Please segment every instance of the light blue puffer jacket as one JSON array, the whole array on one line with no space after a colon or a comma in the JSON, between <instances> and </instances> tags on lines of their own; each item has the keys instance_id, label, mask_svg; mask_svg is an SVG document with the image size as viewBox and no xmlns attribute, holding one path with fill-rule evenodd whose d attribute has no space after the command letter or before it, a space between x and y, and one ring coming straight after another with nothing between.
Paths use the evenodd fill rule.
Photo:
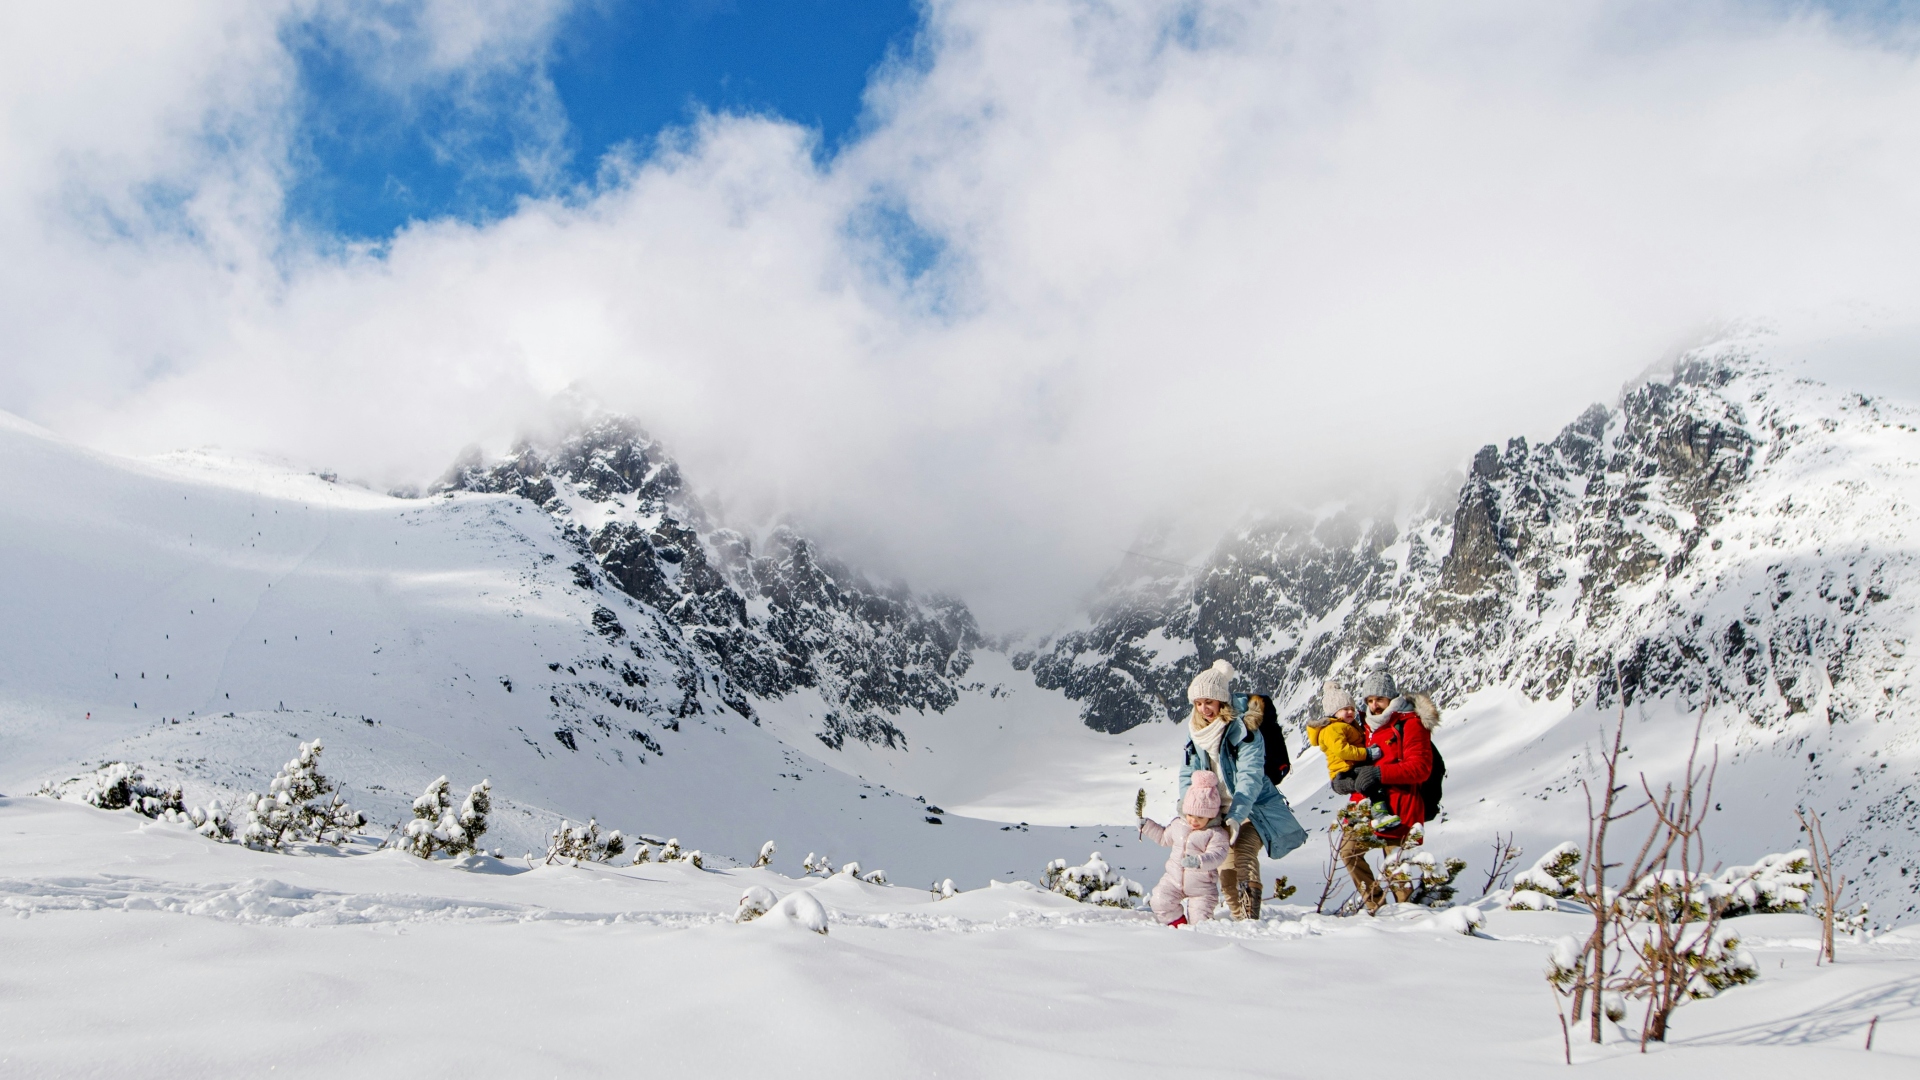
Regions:
<instances>
[{"instance_id":1,"label":"light blue puffer jacket","mask_svg":"<svg viewBox=\"0 0 1920 1080\"><path fill-rule=\"evenodd\" d=\"M1222 815L1226 821L1246 820L1252 823L1265 843L1268 857L1278 859L1302 845L1307 840L1307 833L1294 816L1285 798L1265 775L1265 742L1236 718L1221 739L1221 770L1226 781L1225 790L1232 793L1231 807ZM1189 738L1180 774L1179 795L1183 800L1194 771L1210 769L1211 764Z\"/></svg>"}]
</instances>

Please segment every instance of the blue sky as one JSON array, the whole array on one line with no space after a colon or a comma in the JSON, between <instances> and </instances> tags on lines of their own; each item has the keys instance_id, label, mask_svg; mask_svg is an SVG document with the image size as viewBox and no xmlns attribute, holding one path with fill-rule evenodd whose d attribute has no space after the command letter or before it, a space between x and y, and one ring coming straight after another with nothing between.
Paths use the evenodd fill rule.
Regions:
<instances>
[{"instance_id":1,"label":"blue sky","mask_svg":"<svg viewBox=\"0 0 1920 1080\"><path fill-rule=\"evenodd\" d=\"M821 131L823 153L831 154L855 128L868 75L891 51L910 48L920 15L912 0L611 0L578 5L562 22L540 66L507 72L481 84L431 86L398 96L371 79L356 54L322 28L305 25L287 33L301 76L294 180L289 192L288 216L309 229L350 238L382 238L410 220L450 215L480 221L507 213L518 196L590 182L605 152L625 142L645 146L666 126L686 123L699 109L774 113ZM537 179L515 163L529 143L550 140L553 114L531 115L536 106L556 105L565 119L556 154L559 174Z\"/></svg>"}]
</instances>

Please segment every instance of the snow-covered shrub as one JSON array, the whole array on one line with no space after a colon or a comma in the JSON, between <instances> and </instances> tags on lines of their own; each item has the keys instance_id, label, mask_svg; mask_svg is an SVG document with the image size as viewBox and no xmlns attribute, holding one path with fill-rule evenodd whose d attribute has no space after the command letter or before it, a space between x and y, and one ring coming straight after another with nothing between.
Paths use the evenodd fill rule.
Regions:
<instances>
[{"instance_id":1,"label":"snow-covered shrub","mask_svg":"<svg viewBox=\"0 0 1920 1080\"><path fill-rule=\"evenodd\" d=\"M1583 857L1580 847L1572 842L1564 842L1550 850L1527 869L1515 874L1511 880L1516 889L1524 888L1555 898L1571 897L1580 885L1579 872Z\"/></svg>"},{"instance_id":2,"label":"snow-covered shrub","mask_svg":"<svg viewBox=\"0 0 1920 1080\"><path fill-rule=\"evenodd\" d=\"M677 838L670 838L665 842L658 856L658 861L663 863L680 860L684 855Z\"/></svg>"},{"instance_id":3,"label":"snow-covered shrub","mask_svg":"<svg viewBox=\"0 0 1920 1080\"><path fill-rule=\"evenodd\" d=\"M751 865L755 868L763 868L769 866L773 857L777 850L773 841L769 840L761 848L755 862Z\"/></svg>"},{"instance_id":4,"label":"snow-covered shrub","mask_svg":"<svg viewBox=\"0 0 1920 1080\"><path fill-rule=\"evenodd\" d=\"M602 835L596 819L590 819L588 823L576 826L563 818L557 830L550 835L546 863L550 864L557 859L570 860L576 865L585 862L608 862L626 851L626 840L618 830Z\"/></svg>"},{"instance_id":5,"label":"snow-covered shrub","mask_svg":"<svg viewBox=\"0 0 1920 1080\"><path fill-rule=\"evenodd\" d=\"M491 811L490 780L485 780L471 788L457 812L453 809L446 776L434 780L413 804L414 820L407 823L402 844L411 853L422 858L430 858L441 852L454 856L478 852L478 839L487 829L486 815Z\"/></svg>"},{"instance_id":6,"label":"snow-covered shrub","mask_svg":"<svg viewBox=\"0 0 1920 1080\"><path fill-rule=\"evenodd\" d=\"M637 846L631 865L641 865L651 862L654 856L652 846L642 843Z\"/></svg>"},{"instance_id":7,"label":"snow-covered shrub","mask_svg":"<svg viewBox=\"0 0 1920 1080\"><path fill-rule=\"evenodd\" d=\"M1851 915L1843 916L1836 920L1836 929L1852 936L1858 936L1868 930L1869 908L1868 903L1862 903L1857 912Z\"/></svg>"},{"instance_id":8,"label":"snow-covered shrub","mask_svg":"<svg viewBox=\"0 0 1920 1080\"><path fill-rule=\"evenodd\" d=\"M1801 849L1789 852L1767 855L1751 866L1730 867L1715 880L1715 891L1724 899L1723 918L1760 913L1806 912L1814 881L1811 852Z\"/></svg>"},{"instance_id":9,"label":"snow-covered shrub","mask_svg":"<svg viewBox=\"0 0 1920 1080\"><path fill-rule=\"evenodd\" d=\"M298 755L286 763L270 783L267 795L250 794L244 799L248 819L237 835L242 843L260 850L277 850L293 842L314 842L338 846L346 843L353 831L365 825L365 818L346 804L336 790L336 785L319 771L318 762L324 746L317 740L299 745Z\"/></svg>"},{"instance_id":10,"label":"snow-covered shrub","mask_svg":"<svg viewBox=\"0 0 1920 1080\"><path fill-rule=\"evenodd\" d=\"M1518 889L1511 894L1506 904L1507 910L1522 911L1554 911L1558 909L1557 900L1535 890L1525 889Z\"/></svg>"},{"instance_id":11,"label":"snow-covered shrub","mask_svg":"<svg viewBox=\"0 0 1920 1080\"><path fill-rule=\"evenodd\" d=\"M177 814L180 820L187 820L181 789L161 787L148 782L137 767L121 762L110 762L91 772L59 783L47 782L34 794L64 801L80 802L105 810L131 810L149 818L172 820Z\"/></svg>"},{"instance_id":12,"label":"snow-covered shrub","mask_svg":"<svg viewBox=\"0 0 1920 1080\"><path fill-rule=\"evenodd\" d=\"M698 850L683 850L676 838L671 838L666 841L657 857L660 863L677 862L685 862L698 869L704 869L704 853Z\"/></svg>"},{"instance_id":13,"label":"snow-covered shrub","mask_svg":"<svg viewBox=\"0 0 1920 1080\"><path fill-rule=\"evenodd\" d=\"M1383 867L1381 884L1406 901L1434 907L1447 906L1458 891L1454 881L1467 864L1463 859L1449 858L1441 863L1430 853L1424 851L1408 854L1402 848L1389 855Z\"/></svg>"},{"instance_id":14,"label":"snow-covered shrub","mask_svg":"<svg viewBox=\"0 0 1920 1080\"><path fill-rule=\"evenodd\" d=\"M860 875L860 879L869 883L883 886L889 884L884 870L876 869Z\"/></svg>"},{"instance_id":15,"label":"snow-covered shrub","mask_svg":"<svg viewBox=\"0 0 1920 1080\"><path fill-rule=\"evenodd\" d=\"M1098 852L1093 852L1085 864L1069 867L1062 858L1046 864L1045 885L1051 891L1081 902L1124 908L1136 907L1145 896L1145 890L1140 884L1117 874Z\"/></svg>"},{"instance_id":16,"label":"snow-covered shrub","mask_svg":"<svg viewBox=\"0 0 1920 1080\"><path fill-rule=\"evenodd\" d=\"M861 876L862 870L860 864L856 861L842 865L839 872L848 876L857 878Z\"/></svg>"},{"instance_id":17,"label":"snow-covered shrub","mask_svg":"<svg viewBox=\"0 0 1920 1080\"><path fill-rule=\"evenodd\" d=\"M832 876L833 870L830 857L822 855L818 856L813 852L809 852L803 864L803 876L810 876L816 874L823 876Z\"/></svg>"},{"instance_id":18,"label":"snow-covered shrub","mask_svg":"<svg viewBox=\"0 0 1920 1080\"><path fill-rule=\"evenodd\" d=\"M774 894L765 887L756 885L746 889L740 898L733 920L737 923L747 922L759 917L772 909L776 902Z\"/></svg>"},{"instance_id":19,"label":"snow-covered shrub","mask_svg":"<svg viewBox=\"0 0 1920 1080\"><path fill-rule=\"evenodd\" d=\"M235 838L236 830L230 818L229 812L221 800L215 799L204 808L195 807L188 811L188 821L200 835L222 841L230 841Z\"/></svg>"},{"instance_id":20,"label":"snow-covered shrub","mask_svg":"<svg viewBox=\"0 0 1920 1080\"><path fill-rule=\"evenodd\" d=\"M952 880L949 878L930 886L930 894L935 901L951 898L958 894Z\"/></svg>"},{"instance_id":21,"label":"snow-covered shrub","mask_svg":"<svg viewBox=\"0 0 1920 1080\"><path fill-rule=\"evenodd\" d=\"M1675 942L1675 951L1687 971L1686 996L1693 999L1709 998L1730 987L1750 982L1760 977L1756 959L1745 949L1736 930L1723 925L1710 930L1703 924L1691 927ZM1626 935L1627 950L1645 957L1650 964L1658 947L1656 935L1646 923L1630 925Z\"/></svg>"}]
</instances>

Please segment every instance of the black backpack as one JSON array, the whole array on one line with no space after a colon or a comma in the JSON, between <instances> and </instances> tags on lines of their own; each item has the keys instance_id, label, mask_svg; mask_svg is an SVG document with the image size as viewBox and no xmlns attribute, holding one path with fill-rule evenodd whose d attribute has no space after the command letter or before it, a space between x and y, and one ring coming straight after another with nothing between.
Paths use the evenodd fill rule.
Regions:
<instances>
[{"instance_id":1,"label":"black backpack","mask_svg":"<svg viewBox=\"0 0 1920 1080\"><path fill-rule=\"evenodd\" d=\"M1270 781L1277 787L1290 771L1291 763L1284 735L1277 717L1269 717L1258 729L1264 740L1266 753L1265 772Z\"/></svg>"},{"instance_id":2,"label":"black backpack","mask_svg":"<svg viewBox=\"0 0 1920 1080\"><path fill-rule=\"evenodd\" d=\"M1436 745L1431 748L1432 766L1429 777L1419 786L1418 790L1426 809L1426 817L1429 822L1437 820L1440 810L1446 767L1444 759Z\"/></svg>"},{"instance_id":3,"label":"black backpack","mask_svg":"<svg viewBox=\"0 0 1920 1080\"><path fill-rule=\"evenodd\" d=\"M1438 747L1432 743L1429 736L1429 741L1432 765L1429 776L1418 786L1417 791L1424 803L1426 820L1430 822L1437 820L1440 811L1446 767L1444 759ZM1404 729L1407 722L1403 720L1399 726L1399 737L1404 742Z\"/></svg>"}]
</instances>

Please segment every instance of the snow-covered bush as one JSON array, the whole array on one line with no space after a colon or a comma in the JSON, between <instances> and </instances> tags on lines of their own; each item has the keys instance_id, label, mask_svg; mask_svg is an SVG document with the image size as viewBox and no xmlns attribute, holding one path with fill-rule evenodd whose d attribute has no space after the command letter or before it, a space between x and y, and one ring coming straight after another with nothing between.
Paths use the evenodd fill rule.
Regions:
<instances>
[{"instance_id":1,"label":"snow-covered bush","mask_svg":"<svg viewBox=\"0 0 1920 1080\"><path fill-rule=\"evenodd\" d=\"M827 856L809 852L803 864L803 876L810 876L816 874L825 877L830 877L834 872L831 859Z\"/></svg>"},{"instance_id":2,"label":"snow-covered bush","mask_svg":"<svg viewBox=\"0 0 1920 1080\"><path fill-rule=\"evenodd\" d=\"M188 821L200 835L222 841L230 841L235 838L236 830L230 818L229 812L221 800L215 798L204 808L195 807L188 811Z\"/></svg>"},{"instance_id":3,"label":"snow-covered bush","mask_svg":"<svg viewBox=\"0 0 1920 1080\"><path fill-rule=\"evenodd\" d=\"M887 885L888 881L884 870L880 869L876 869L859 876L861 880L877 885Z\"/></svg>"},{"instance_id":4,"label":"snow-covered bush","mask_svg":"<svg viewBox=\"0 0 1920 1080\"><path fill-rule=\"evenodd\" d=\"M935 901L951 898L959 893L954 885L952 879L948 878L934 884L930 885L930 894Z\"/></svg>"},{"instance_id":5,"label":"snow-covered bush","mask_svg":"<svg viewBox=\"0 0 1920 1080\"><path fill-rule=\"evenodd\" d=\"M1745 949L1736 930L1722 925L1709 930L1704 924L1691 927L1676 941L1674 950L1687 972L1685 996L1692 999L1709 998L1730 987L1750 982L1760 977L1756 959ZM1628 950L1646 957L1650 963L1658 947L1656 935L1648 924L1633 924L1627 933L1625 945Z\"/></svg>"},{"instance_id":6,"label":"snow-covered bush","mask_svg":"<svg viewBox=\"0 0 1920 1080\"><path fill-rule=\"evenodd\" d=\"M577 865L583 862L608 862L626 851L626 840L618 830L602 835L596 819L591 819L584 825L575 825L563 818L557 830L549 836L549 846L545 862L550 864L557 859L568 860Z\"/></svg>"},{"instance_id":7,"label":"snow-covered bush","mask_svg":"<svg viewBox=\"0 0 1920 1080\"><path fill-rule=\"evenodd\" d=\"M402 844L410 853L422 858L432 858L437 852L455 856L478 852L478 838L487 830L486 816L491 812L490 779L472 787L457 812L453 809L446 776L435 779L413 804L414 820L407 823Z\"/></svg>"},{"instance_id":8,"label":"snow-covered bush","mask_svg":"<svg viewBox=\"0 0 1920 1080\"><path fill-rule=\"evenodd\" d=\"M1098 852L1093 852L1086 863L1079 866L1067 866L1064 859L1056 859L1047 864L1044 883L1048 890L1081 902L1124 908L1136 907L1145 896L1145 890L1140 884L1117 874Z\"/></svg>"},{"instance_id":9,"label":"snow-covered bush","mask_svg":"<svg viewBox=\"0 0 1920 1080\"><path fill-rule=\"evenodd\" d=\"M773 841L770 840L763 844L755 861L752 865L756 868L768 867L777 849Z\"/></svg>"},{"instance_id":10,"label":"snow-covered bush","mask_svg":"<svg viewBox=\"0 0 1920 1080\"><path fill-rule=\"evenodd\" d=\"M1767 855L1751 866L1730 867L1714 881L1715 891L1724 902L1723 917L1760 913L1806 912L1814 881L1811 852L1801 849L1789 852Z\"/></svg>"},{"instance_id":11,"label":"snow-covered bush","mask_svg":"<svg viewBox=\"0 0 1920 1080\"><path fill-rule=\"evenodd\" d=\"M843 865L838 872L848 876L857 878L861 876L862 870L860 865L856 860Z\"/></svg>"},{"instance_id":12,"label":"snow-covered bush","mask_svg":"<svg viewBox=\"0 0 1920 1080\"><path fill-rule=\"evenodd\" d=\"M666 841L658 855L658 861L662 863L675 862L685 862L698 869L704 869L704 854L698 850L683 850L676 838L671 838Z\"/></svg>"},{"instance_id":13,"label":"snow-covered bush","mask_svg":"<svg viewBox=\"0 0 1920 1080\"><path fill-rule=\"evenodd\" d=\"M167 820L187 820L181 789L162 787L148 782L137 767L121 762L110 762L91 772L59 783L47 782L34 794L66 801L80 802L105 810L131 810L146 817Z\"/></svg>"},{"instance_id":14,"label":"snow-covered bush","mask_svg":"<svg viewBox=\"0 0 1920 1080\"><path fill-rule=\"evenodd\" d=\"M737 923L748 922L763 915L775 905L776 899L773 893L765 887L756 885L746 889L740 898L733 920Z\"/></svg>"},{"instance_id":15,"label":"snow-covered bush","mask_svg":"<svg viewBox=\"0 0 1920 1080\"><path fill-rule=\"evenodd\" d=\"M1409 854L1403 849L1397 849L1388 856L1383 867L1380 883L1405 901L1433 907L1446 907L1458 891L1454 881L1467 864L1464 859L1452 858L1440 862L1430 853L1422 851Z\"/></svg>"},{"instance_id":16,"label":"snow-covered bush","mask_svg":"<svg viewBox=\"0 0 1920 1080\"><path fill-rule=\"evenodd\" d=\"M286 763L270 783L267 795L249 794L242 803L247 809L247 820L237 836L244 845L262 850L278 850L293 842L314 842L338 846L346 843L353 831L365 825L365 818L344 802L334 783L320 772L318 762L324 746L317 740L300 744L297 756Z\"/></svg>"},{"instance_id":17,"label":"snow-covered bush","mask_svg":"<svg viewBox=\"0 0 1920 1080\"><path fill-rule=\"evenodd\" d=\"M654 856L654 852L651 846L645 843L637 845L631 865L641 865L651 862Z\"/></svg>"},{"instance_id":18,"label":"snow-covered bush","mask_svg":"<svg viewBox=\"0 0 1920 1080\"><path fill-rule=\"evenodd\" d=\"M1551 849L1529 868L1512 876L1513 890L1506 905L1509 910L1553 911L1557 909L1556 900L1573 897L1580 888L1579 874L1583 856L1580 846L1571 842L1565 842Z\"/></svg>"}]
</instances>

